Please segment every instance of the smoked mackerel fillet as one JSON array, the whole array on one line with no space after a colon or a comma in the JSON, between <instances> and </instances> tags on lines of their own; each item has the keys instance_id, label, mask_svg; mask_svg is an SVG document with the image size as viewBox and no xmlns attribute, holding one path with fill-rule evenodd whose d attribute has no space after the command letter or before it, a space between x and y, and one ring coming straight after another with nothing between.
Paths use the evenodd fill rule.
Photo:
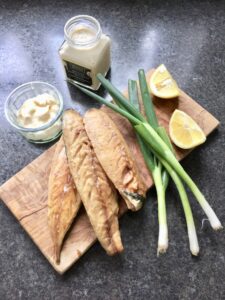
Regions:
<instances>
[{"instance_id":1,"label":"smoked mackerel fillet","mask_svg":"<svg viewBox=\"0 0 225 300\"><path fill-rule=\"evenodd\" d=\"M98 109L91 109L85 113L84 119L85 128L93 146L98 159L107 175L126 202L128 209L135 211L139 210L142 206L144 199L145 201L147 187L142 180L132 155L122 135L110 117L104 112Z\"/></svg>"},{"instance_id":2,"label":"smoked mackerel fillet","mask_svg":"<svg viewBox=\"0 0 225 300\"><path fill-rule=\"evenodd\" d=\"M118 221L118 213L119 209L117 196L117 192L107 177L98 160L85 130L82 117L76 112L72 110L68 110L64 112L63 121L63 133L70 169L88 216L99 241L109 255L113 255L123 250L123 246L121 240Z\"/></svg>"},{"instance_id":3,"label":"smoked mackerel fillet","mask_svg":"<svg viewBox=\"0 0 225 300\"><path fill-rule=\"evenodd\" d=\"M48 188L48 222L54 247L54 252L55 260L57 264L60 262L60 253L63 241L64 238L78 212L81 205L81 199L79 194L75 186L74 181L70 172L69 166L67 160L63 138L61 137L56 147L51 166Z\"/></svg>"}]
</instances>

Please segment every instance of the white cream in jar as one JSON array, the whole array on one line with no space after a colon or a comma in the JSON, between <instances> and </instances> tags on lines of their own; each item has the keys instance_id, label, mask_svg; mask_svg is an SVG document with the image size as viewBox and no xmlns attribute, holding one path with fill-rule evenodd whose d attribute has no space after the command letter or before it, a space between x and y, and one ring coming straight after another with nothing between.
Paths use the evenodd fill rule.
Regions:
<instances>
[{"instance_id":1,"label":"white cream in jar","mask_svg":"<svg viewBox=\"0 0 225 300\"><path fill-rule=\"evenodd\" d=\"M26 100L19 109L17 113L17 121L19 125L25 128L35 129L45 125L53 120L57 114L59 110L59 103L51 94L45 93L32 98ZM46 129L33 132L29 132L23 133L28 139L33 140L46 140L50 139L58 134L61 130L61 121L59 118L56 122Z\"/></svg>"},{"instance_id":2,"label":"white cream in jar","mask_svg":"<svg viewBox=\"0 0 225 300\"><path fill-rule=\"evenodd\" d=\"M72 83L76 83L94 90L96 90L100 87L100 83L97 78L97 74L100 73L105 77L110 68L110 52L111 42L109 37L103 34L99 23L96 19L90 16L80 15L69 20L64 27L65 39L59 51L68 81Z\"/></svg>"}]
</instances>

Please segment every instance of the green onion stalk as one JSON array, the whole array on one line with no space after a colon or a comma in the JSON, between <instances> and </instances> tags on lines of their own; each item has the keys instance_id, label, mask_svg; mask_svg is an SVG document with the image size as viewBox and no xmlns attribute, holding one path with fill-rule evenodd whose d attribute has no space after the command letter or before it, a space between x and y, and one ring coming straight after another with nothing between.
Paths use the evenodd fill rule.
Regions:
<instances>
[{"instance_id":1,"label":"green onion stalk","mask_svg":"<svg viewBox=\"0 0 225 300\"><path fill-rule=\"evenodd\" d=\"M165 160L161 159L161 162L166 169L176 186L179 194L184 211L186 221L187 225L188 234L190 249L192 255L197 256L199 253L199 247L197 235L194 221L192 212L187 195L182 182L177 174L172 168Z\"/></svg>"},{"instance_id":2,"label":"green onion stalk","mask_svg":"<svg viewBox=\"0 0 225 300\"><path fill-rule=\"evenodd\" d=\"M178 190L184 211L186 220L189 240L190 250L193 255L197 256L199 252L199 246L195 226L193 217L191 209L187 195L184 187L182 182L179 177L169 165L157 155L158 154L153 152L158 159L164 166L167 172L163 173L169 178L168 173L174 182ZM147 84L144 70L139 70L138 74L139 78L140 87L142 96L142 100L144 104L145 109L148 122L157 132L162 139L168 146L173 153L175 152L165 129L165 128L158 125L158 121L155 113L153 104L152 100ZM150 123L148 116L154 121ZM163 208L162 211L163 213Z\"/></svg>"},{"instance_id":3,"label":"green onion stalk","mask_svg":"<svg viewBox=\"0 0 225 300\"><path fill-rule=\"evenodd\" d=\"M148 147L142 140L139 134L137 132L137 139L141 150L145 160L147 166L152 176L156 189L158 204L158 212L159 228L158 245L157 254L165 253L168 247L168 231L166 210L165 197L166 189L168 184L169 178L168 173L163 170L161 162L149 151ZM143 81L140 80L140 85L142 93L142 97L148 122L152 125L153 128L158 128L158 121L153 110L152 109L148 109L149 107L147 103L147 97L143 98L144 92L143 85ZM130 80L128 82L129 101L139 112L140 110L138 98L138 92L137 85L136 81Z\"/></svg>"},{"instance_id":4,"label":"green onion stalk","mask_svg":"<svg viewBox=\"0 0 225 300\"><path fill-rule=\"evenodd\" d=\"M186 192L183 184L180 178L177 174L166 161L159 157L157 153L155 153L156 157L158 157L165 168L169 174L175 184L179 194L184 211L185 216L187 225L188 234L189 240L190 250L192 254L193 255L197 256L199 252L199 247L197 235L195 226L192 212ZM158 131L160 135L170 148L173 152L174 151L172 145L168 136L166 132L165 128L161 127L159 131Z\"/></svg>"},{"instance_id":5,"label":"green onion stalk","mask_svg":"<svg viewBox=\"0 0 225 300\"><path fill-rule=\"evenodd\" d=\"M132 105L130 104L120 91L119 91L106 79L100 74L98 74L98 78L102 84L107 90L111 96L119 102L124 109L123 109L99 96L92 92L86 89L81 87L77 87L92 98L109 107L126 118L134 125L136 130L148 146L151 151L154 150L160 158L166 161L177 174L188 186L196 198L199 203L206 214L213 229L217 230L223 227L222 226L218 218L213 210L206 200L204 196L196 185L180 164L171 150L168 146L162 139L159 135L146 120L142 114Z\"/></svg>"}]
</instances>

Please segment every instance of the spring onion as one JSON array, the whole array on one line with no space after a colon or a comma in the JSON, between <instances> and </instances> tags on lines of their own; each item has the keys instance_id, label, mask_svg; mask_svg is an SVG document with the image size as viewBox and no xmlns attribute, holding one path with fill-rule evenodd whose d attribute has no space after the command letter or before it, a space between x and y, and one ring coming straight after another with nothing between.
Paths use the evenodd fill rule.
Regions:
<instances>
[{"instance_id":1,"label":"spring onion","mask_svg":"<svg viewBox=\"0 0 225 300\"><path fill-rule=\"evenodd\" d=\"M154 156L155 166L154 170L152 170L152 174L153 180L155 184L157 196L158 204L158 212L159 228L158 245L157 254L165 253L168 247L168 231L167 220L166 207L165 194L169 179L168 173L163 169L160 161ZM155 112L153 108L153 104L149 93L147 84L145 76L143 70L139 70L138 74L142 100L144 107L147 121L156 131L159 126L157 118Z\"/></svg>"},{"instance_id":2,"label":"spring onion","mask_svg":"<svg viewBox=\"0 0 225 300\"><path fill-rule=\"evenodd\" d=\"M213 229L216 230L223 228L218 218L213 210L206 200L204 196L201 192L197 186L183 168L167 145L159 136L149 124L143 123L142 124L136 125L135 128L142 137L159 156L166 160L169 164L176 172L181 178L188 186L196 198L202 208L206 214Z\"/></svg>"},{"instance_id":3,"label":"spring onion","mask_svg":"<svg viewBox=\"0 0 225 300\"><path fill-rule=\"evenodd\" d=\"M165 160L161 159L160 159L162 164L163 164L172 179L175 184L179 194L184 211L187 227L189 240L190 250L192 254L192 255L197 256L199 252L199 247L197 235L195 226L192 212L188 198L185 189L181 180L177 174ZM174 152L174 150L171 143L166 131L164 127L158 127L158 130L157 130L159 134L173 152Z\"/></svg>"},{"instance_id":4,"label":"spring onion","mask_svg":"<svg viewBox=\"0 0 225 300\"><path fill-rule=\"evenodd\" d=\"M162 176L162 166L160 162L154 157L146 144L145 144L137 133L137 139L144 158L147 166L152 175L155 185L157 194L158 204L158 210L159 230L158 245L157 254L165 253L168 247L168 231L166 214L165 197L165 193L167 185L167 180L168 174ZM128 84L129 101L136 109L140 111L138 97L137 82L129 79ZM151 118L152 112L146 109L146 117L149 122L151 122ZM163 182L166 182L166 185L164 186ZM146 106L146 102L144 106ZM156 121L157 124L157 118Z\"/></svg>"}]
</instances>

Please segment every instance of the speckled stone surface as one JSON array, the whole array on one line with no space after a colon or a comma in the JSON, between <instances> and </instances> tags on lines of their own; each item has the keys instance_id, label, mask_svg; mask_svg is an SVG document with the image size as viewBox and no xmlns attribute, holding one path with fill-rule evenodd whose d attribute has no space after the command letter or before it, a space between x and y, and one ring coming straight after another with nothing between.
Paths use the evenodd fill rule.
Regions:
<instances>
[{"instance_id":1,"label":"speckled stone surface","mask_svg":"<svg viewBox=\"0 0 225 300\"><path fill-rule=\"evenodd\" d=\"M100 20L103 30L112 37L112 68L110 76L113 83L121 89L125 88L129 77L136 78L137 69L141 67L148 69L164 62L183 89L218 118L222 122L219 130L210 136L206 144L193 152L182 164L201 188L225 226L225 70L225 1L88 1L0 1L0 169L0 183L4 182L45 150L49 146L36 146L28 143L7 124L4 118L3 107L6 97L12 89L25 82L35 80L43 80L55 85L63 94L65 101L65 107L71 106L82 112L93 105L98 106L92 100L83 98L78 91L66 84L57 51L63 40L63 27L68 18L80 14L90 14ZM170 243L168 253L158 258L156 254L158 229L157 220L157 208L155 192L151 191L145 208L136 214L129 213L121 219L121 229L125 252L118 257L108 257L97 243L63 276L58 276L5 206L0 201L0 299L58 299L202 299L225 299L225 232L213 233L207 221L202 228L202 220L205 216L191 195L190 197L194 213L201 251L199 258L192 258L189 252L185 221L175 188L171 186L167 194L167 201Z\"/></svg>"}]
</instances>

